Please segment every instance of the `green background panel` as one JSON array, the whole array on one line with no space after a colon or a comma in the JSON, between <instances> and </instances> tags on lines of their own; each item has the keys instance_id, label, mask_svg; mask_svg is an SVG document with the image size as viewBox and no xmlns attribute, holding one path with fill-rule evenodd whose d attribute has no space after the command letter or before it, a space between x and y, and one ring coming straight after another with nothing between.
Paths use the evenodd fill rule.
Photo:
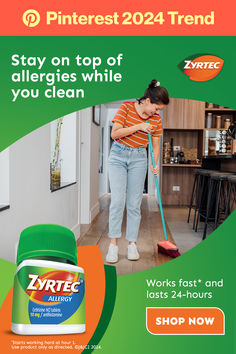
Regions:
<instances>
[{"instance_id":1,"label":"green background panel","mask_svg":"<svg viewBox=\"0 0 236 354\"><path fill-rule=\"evenodd\" d=\"M236 52L232 50L236 43L235 37L88 37L1 37L0 41L2 52L0 59L1 87L1 112L0 151L31 131L59 117L86 107L116 100L140 97L152 78L157 78L169 91L171 97L193 99L207 101L236 108L235 93L236 72L234 67L236 60ZM39 70L32 67L16 67L11 65L11 57L15 54L30 56L46 56L48 60L41 72L55 72L59 69L63 72L74 72L79 73L93 71L88 67L78 67L73 59L78 55L83 56L100 56L104 63L98 70L102 72L107 68L122 73L123 79L121 83L83 83L81 79L75 83L57 83L56 87L65 89L72 88L81 88L85 90L85 99L57 99L49 100L42 96L38 99L18 99L13 104L11 89L39 88L42 94L48 87L45 83L13 83L10 76L15 72L19 72L23 69L28 69L32 72L40 72ZM223 68L218 76L212 80L205 82L192 82L179 68L179 64L186 58L197 53L209 53L220 57L225 61ZM71 59L71 67L51 67L49 58L67 56ZM116 57L119 53L123 53L124 58L120 67L108 67L105 60L110 56Z\"/></svg>"}]
</instances>

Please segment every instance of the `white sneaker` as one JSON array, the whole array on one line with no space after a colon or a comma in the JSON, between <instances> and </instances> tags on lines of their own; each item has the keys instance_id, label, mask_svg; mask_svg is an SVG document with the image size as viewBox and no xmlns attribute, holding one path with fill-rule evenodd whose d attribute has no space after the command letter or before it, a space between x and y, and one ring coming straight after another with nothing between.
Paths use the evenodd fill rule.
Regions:
<instances>
[{"instance_id":1,"label":"white sneaker","mask_svg":"<svg viewBox=\"0 0 236 354\"><path fill-rule=\"evenodd\" d=\"M106 256L106 262L111 263L116 263L118 260L118 246L113 244L114 243L110 243L108 250L108 252Z\"/></svg>"},{"instance_id":2,"label":"white sneaker","mask_svg":"<svg viewBox=\"0 0 236 354\"><path fill-rule=\"evenodd\" d=\"M127 254L128 260L138 260L140 258L139 253L137 249L137 247L135 243L133 241L132 243L128 245L128 256Z\"/></svg>"}]
</instances>

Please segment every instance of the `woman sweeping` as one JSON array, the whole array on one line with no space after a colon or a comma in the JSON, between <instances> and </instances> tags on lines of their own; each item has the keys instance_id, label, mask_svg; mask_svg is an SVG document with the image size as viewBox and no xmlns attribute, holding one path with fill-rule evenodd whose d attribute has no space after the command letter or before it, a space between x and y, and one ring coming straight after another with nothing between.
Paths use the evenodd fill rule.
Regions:
<instances>
[{"instance_id":1,"label":"woman sweeping","mask_svg":"<svg viewBox=\"0 0 236 354\"><path fill-rule=\"evenodd\" d=\"M157 166L159 154L159 139L162 134L161 119L159 113L169 102L169 96L167 90L163 87L156 80L152 80L142 97L135 102L127 102L123 103L113 120L114 125L111 134L111 136L114 141L109 155L108 164L109 177L111 192L111 201L109 213L109 233L110 243L106 257L106 261L110 263L114 263L118 261L118 240L121 236L121 229L125 204L126 204L127 216L126 238L128 242L127 257L130 260L139 260L139 255L136 243L137 242L141 215L140 209L142 198L144 185L147 169L147 159L146 148L148 145L148 133L151 133L155 161ZM153 174L158 174L158 168L154 169L151 164L151 169Z\"/></svg>"}]
</instances>

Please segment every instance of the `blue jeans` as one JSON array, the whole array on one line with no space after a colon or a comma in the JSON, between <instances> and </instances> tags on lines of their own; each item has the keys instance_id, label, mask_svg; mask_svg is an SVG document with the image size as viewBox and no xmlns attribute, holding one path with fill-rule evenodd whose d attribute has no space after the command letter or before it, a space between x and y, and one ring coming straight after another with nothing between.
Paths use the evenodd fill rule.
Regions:
<instances>
[{"instance_id":1,"label":"blue jeans","mask_svg":"<svg viewBox=\"0 0 236 354\"><path fill-rule=\"evenodd\" d=\"M131 242L135 242L137 241L141 215L140 209L142 198L144 185L147 169L147 156L145 148L130 148L122 144L115 141L112 146L108 161L108 169L111 192L111 201L109 213L109 231L108 236L111 238L121 238L121 229L125 204L126 201L127 216L126 239Z\"/></svg>"}]
</instances>

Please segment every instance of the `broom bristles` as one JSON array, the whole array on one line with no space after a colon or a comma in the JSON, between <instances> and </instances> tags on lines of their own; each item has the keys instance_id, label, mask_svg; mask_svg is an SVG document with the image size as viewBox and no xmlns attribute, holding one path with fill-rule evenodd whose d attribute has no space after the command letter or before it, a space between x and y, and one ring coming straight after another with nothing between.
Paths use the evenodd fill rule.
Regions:
<instances>
[{"instance_id":1,"label":"broom bristles","mask_svg":"<svg viewBox=\"0 0 236 354\"><path fill-rule=\"evenodd\" d=\"M180 253L177 249L177 251L175 250L168 250L161 247L158 247L158 252L169 256L173 258L176 258L182 255Z\"/></svg>"}]
</instances>

